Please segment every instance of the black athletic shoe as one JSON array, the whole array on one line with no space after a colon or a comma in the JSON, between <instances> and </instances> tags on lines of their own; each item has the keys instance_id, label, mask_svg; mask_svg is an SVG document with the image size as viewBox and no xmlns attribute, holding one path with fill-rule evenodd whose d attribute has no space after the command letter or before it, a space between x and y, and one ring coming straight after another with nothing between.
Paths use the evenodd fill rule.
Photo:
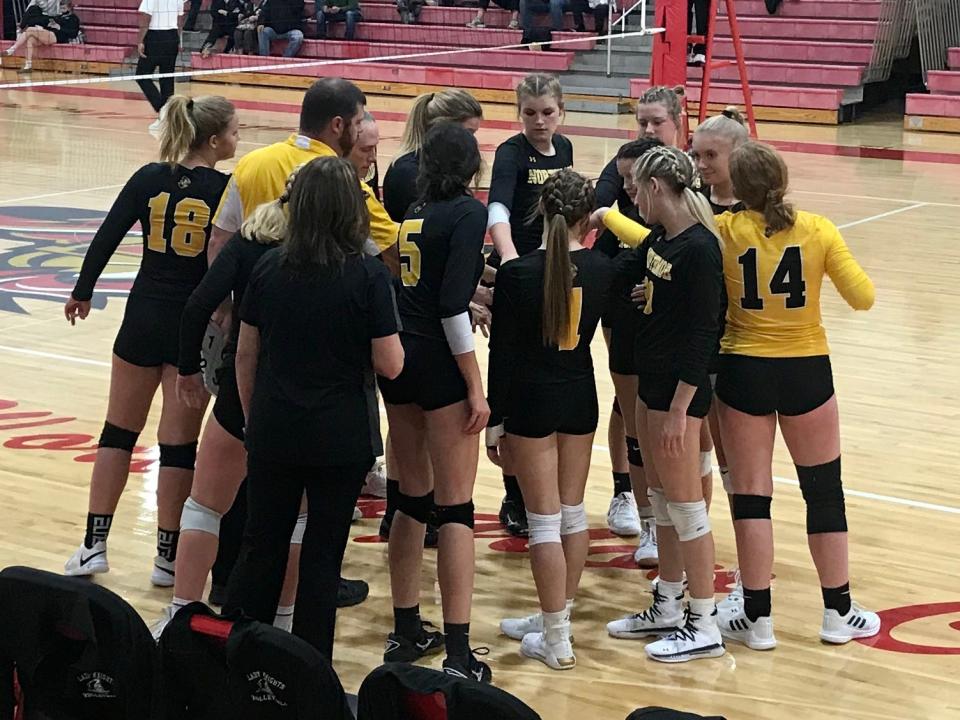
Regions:
<instances>
[{"instance_id":1,"label":"black athletic shoe","mask_svg":"<svg viewBox=\"0 0 960 720\"><path fill-rule=\"evenodd\" d=\"M359 580L348 580L341 577L337 595L337 607L342 608L354 606L360 604L368 597L369 591L369 586L365 581Z\"/></svg>"},{"instance_id":2,"label":"black athletic shoe","mask_svg":"<svg viewBox=\"0 0 960 720\"><path fill-rule=\"evenodd\" d=\"M522 499L514 499L507 496L503 499L499 513L499 521L506 529L509 534L516 537L528 537L528 528L526 512Z\"/></svg>"},{"instance_id":3,"label":"black athletic shoe","mask_svg":"<svg viewBox=\"0 0 960 720\"><path fill-rule=\"evenodd\" d=\"M390 633L386 641L383 659L384 663L391 662L412 663L427 655L435 654L444 648L445 643L443 634L429 622L421 621L421 633L417 639L412 640L395 633Z\"/></svg>"},{"instance_id":4,"label":"black athletic shoe","mask_svg":"<svg viewBox=\"0 0 960 720\"><path fill-rule=\"evenodd\" d=\"M766 9L770 15L775 15L780 6L783 0L765 0Z\"/></svg>"},{"instance_id":5,"label":"black athletic shoe","mask_svg":"<svg viewBox=\"0 0 960 720\"><path fill-rule=\"evenodd\" d=\"M212 606L221 606L225 603L227 592L226 586L222 585L212 584L208 598L208 604Z\"/></svg>"},{"instance_id":6,"label":"black athletic shoe","mask_svg":"<svg viewBox=\"0 0 960 720\"><path fill-rule=\"evenodd\" d=\"M484 655L490 653L488 648L482 647L475 649L465 658L447 656L442 663L443 672L452 676L489 684L492 680L492 672L488 664L477 659L475 654Z\"/></svg>"},{"instance_id":7,"label":"black athletic shoe","mask_svg":"<svg viewBox=\"0 0 960 720\"><path fill-rule=\"evenodd\" d=\"M428 523L426 529L424 543L424 548L432 549L438 547L439 533L438 528ZM382 540L389 540L390 531L392 526L393 514L385 514L381 520L378 533Z\"/></svg>"}]
</instances>

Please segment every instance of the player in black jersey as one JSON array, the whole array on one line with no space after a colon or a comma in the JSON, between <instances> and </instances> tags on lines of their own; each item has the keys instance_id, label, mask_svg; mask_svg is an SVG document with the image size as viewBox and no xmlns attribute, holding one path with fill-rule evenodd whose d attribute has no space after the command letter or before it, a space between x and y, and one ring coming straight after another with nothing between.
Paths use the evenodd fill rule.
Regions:
<instances>
[{"instance_id":1,"label":"player in black jersey","mask_svg":"<svg viewBox=\"0 0 960 720\"><path fill-rule=\"evenodd\" d=\"M157 486L158 537L152 582L160 586L172 586L181 509L190 489L203 408L189 407L177 399L175 390L180 318L186 301L207 270L206 250L212 217L229 178L214 169L217 163L234 156L238 141L238 123L233 105L222 97L189 98L178 95L169 101L161 135L161 161L143 166L125 185L87 251L76 286L65 306L65 315L72 324L88 316L94 287L107 262L137 221L143 230L143 258L127 302L122 323L114 345L108 410L92 475L85 540L65 565L66 575L90 575L109 571L106 542L116 507L127 480L131 455L143 428L157 387L162 386L163 404L159 426L160 466Z\"/></svg>"},{"instance_id":2,"label":"player in black jersey","mask_svg":"<svg viewBox=\"0 0 960 720\"><path fill-rule=\"evenodd\" d=\"M464 127L448 122L430 130L421 151L418 181L419 199L408 211L400 230L401 288L398 301L406 359L402 374L394 381L381 378L380 387L386 405L400 485L397 512L390 535L390 568L396 630L388 636L384 661L411 661L440 648L445 640L420 620L418 605L425 523L431 520L439 527L438 572L442 602L447 657L442 664L448 674L489 682L490 667L476 659L469 648L469 627L474 568L474 508L472 496L478 461L478 434L486 425L489 413L476 357L468 306L483 269L482 250L486 226L486 208L467 191L481 164L476 138Z\"/></svg>"},{"instance_id":3,"label":"player in black jersey","mask_svg":"<svg viewBox=\"0 0 960 720\"><path fill-rule=\"evenodd\" d=\"M730 156L734 150L750 139L744 120L736 108L728 107L719 115L711 117L698 126L693 135L691 155L705 184L701 189L707 199L715 216L728 211L737 212L743 209L743 204L736 198L730 173ZM717 459L723 487L732 513L733 501L733 484L722 443L718 422L717 403L712 403L708 418L709 423L701 430L709 430L710 438L701 438L701 471L708 480L704 485L705 490L711 486L711 454L705 450L705 440L712 440ZM735 584L728 596L717 605L721 613L743 602L743 590L738 569ZM715 383L719 365L719 346L711 361L710 368L711 380Z\"/></svg>"},{"instance_id":4,"label":"player in black jersey","mask_svg":"<svg viewBox=\"0 0 960 720\"><path fill-rule=\"evenodd\" d=\"M458 123L473 134L479 129L483 115L482 106L468 91L456 88L424 94L416 99L410 111L398 152L384 175L383 200L387 212L395 222L401 223L410 207L417 199L417 178L420 162L420 152L427 134L431 127L444 122ZM379 532L381 537L388 539L395 511L399 487L392 474L397 463L392 457L392 444L388 436L387 443L387 501ZM428 524L425 537L425 546L437 547L437 529ZM483 289L486 297L477 298L481 302L490 305L489 290Z\"/></svg>"},{"instance_id":5,"label":"player in black jersey","mask_svg":"<svg viewBox=\"0 0 960 720\"><path fill-rule=\"evenodd\" d=\"M506 432L522 489L528 521L531 564L542 611L528 617L502 620L500 628L508 636L522 640L521 653L560 671L576 665L570 641L570 615L589 548L588 522L583 500L598 417L598 404L590 344L601 317L607 310L614 273L613 263L601 254L587 251L580 242L588 231L595 199L592 184L573 170L562 170L545 181L540 202L547 229L545 247L504 265L498 273L490 347L489 388L492 419L486 442L494 457L501 436Z\"/></svg>"},{"instance_id":6,"label":"player in black jersey","mask_svg":"<svg viewBox=\"0 0 960 720\"><path fill-rule=\"evenodd\" d=\"M642 567L655 567L657 562L656 525L648 497L635 421L636 375L634 348L639 319L636 307L630 298L630 282L621 280L616 284L610 313L604 320L603 330L608 349L609 368L616 393L616 397L608 428L608 441L614 474L614 492L607 514L608 526L613 533L621 536L641 535L633 558ZM650 149L663 144L658 138L644 138L624 144L603 170L597 183L597 212L595 224L600 226L606 208L614 204L624 216L642 223L634 203L635 191L632 172L635 162ZM610 230L603 227L593 248L612 258L631 249Z\"/></svg>"},{"instance_id":7,"label":"player in black jersey","mask_svg":"<svg viewBox=\"0 0 960 720\"><path fill-rule=\"evenodd\" d=\"M544 183L551 174L573 166L573 147L568 139L556 132L563 112L562 88L557 77L535 74L522 80L516 89L518 110L523 126L523 131L504 142L497 149L493 166L488 201L488 226L495 247L487 262L495 269L504 261L535 251L540 247L543 230L543 219L539 212L539 198ZM501 457L505 495L499 514L500 520L511 534L521 536L527 535L525 507L509 454L509 444L504 442Z\"/></svg>"},{"instance_id":8,"label":"player in black jersey","mask_svg":"<svg viewBox=\"0 0 960 720\"><path fill-rule=\"evenodd\" d=\"M686 138L682 137L684 109L681 102L682 88L674 89L662 86L650 88L642 94L638 100L636 115L640 138L658 139L665 145L679 147L685 146Z\"/></svg>"},{"instance_id":9,"label":"player in black jersey","mask_svg":"<svg viewBox=\"0 0 960 720\"><path fill-rule=\"evenodd\" d=\"M668 663L723 655L725 651L717 624L713 593L714 546L699 471L699 430L713 398L707 368L719 334L719 315L725 301L721 248L712 213L704 197L693 189L697 175L690 157L676 148L664 147L648 151L635 167L637 209L654 228L639 249L617 264L629 279L644 283L644 305L637 339L638 391L637 421L650 495L657 521L660 577L650 609L608 624L608 632L615 637L636 639L670 633L645 648L650 658ZM687 573L691 598L686 615L683 611L683 570Z\"/></svg>"},{"instance_id":10,"label":"player in black jersey","mask_svg":"<svg viewBox=\"0 0 960 720\"><path fill-rule=\"evenodd\" d=\"M237 387L234 364L241 320L236 313L231 313L231 324L221 355L223 364L216 370L218 390L212 414L205 426L197 457L197 467L190 495L183 506L173 599L152 631L157 638L177 611L192 602L201 600L206 580L216 557L221 520L231 507L246 475L246 452L243 444L245 421ZM267 251L280 245L286 232L287 220L284 211L296 170L279 200L260 205L244 223L240 231L222 249L201 282L190 296L181 316L177 388L178 396L189 407L204 409L208 398L201 371L201 348L211 316L224 301L231 300L234 308L240 307L251 274L258 261ZM282 601L277 615L280 622L292 621L293 609ZM296 539L301 541L307 515L301 515Z\"/></svg>"}]
</instances>

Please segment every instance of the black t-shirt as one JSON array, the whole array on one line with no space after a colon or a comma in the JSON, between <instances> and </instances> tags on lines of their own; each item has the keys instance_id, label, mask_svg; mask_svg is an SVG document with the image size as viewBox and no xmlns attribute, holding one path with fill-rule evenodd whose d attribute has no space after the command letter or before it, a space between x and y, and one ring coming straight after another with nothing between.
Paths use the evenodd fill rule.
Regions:
<instances>
[{"instance_id":1,"label":"black t-shirt","mask_svg":"<svg viewBox=\"0 0 960 720\"><path fill-rule=\"evenodd\" d=\"M646 284L646 303L641 313L636 342L636 361L640 373L670 373L688 384L698 386L707 381L708 364L718 341L720 311L726 304L722 257L718 240L709 230L697 223L673 238L668 240L662 227L657 226L638 249L618 258L617 265L620 272L634 284Z\"/></svg>"},{"instance_id":2,"label":"black t-shirt","mask_svg":"<svg viewBox=\"0 0 960 720\"><path fill-rule=\"evenodd\" d=\"M181 315L179 359L178 363L180 375L190 375L201 371L200 352L207 325L214 312L223 301L231 297L235 308L241 306L249 278L259 259L277 244L264 244L243 238L238 232L223 248L201 282L191 295ZM238 339L240 319L235 311L232 315L231 330L222 354L224 365L232 367Z\"/></svg>"},{"instance_id":3,"label":"black t-shirt","mask_svg":"<svg viewBox=\"0 0 960 720\"><path fill-rule=\"evenodd\" d=\"M502 418L513 388L526 384L546 385L561 384L593 378L594 372L590 346L598 323L609 307L609 295L615 272L613 263L601 254L585 250L571 252L570 257L575 268L572 299L571 316L578 320L575 343L567 347L546 346L543 341L542 320L546 251L539 250L500 266L494 297L492 332L490 343L488 390L492 413L495 418Z\"/></svg>"},{"instance_id":4,"label":"black t-shirt","mask_svg":"<svg viewBox=\"0 0 960 720\"><path fill-rule=\"evenodd\" d=\"M252 455L306 465L340 465L366 461L380 447L379 416L371 358L371 339L397 334L399 327L390 274L379 259L355 256L348 258L342 269L319 269L295 273L284 264L284 247L267 252L253 270L240 310L240 320L259 329L260 349L254 391L246 429L246 446Z\"/></svg>"},{"instance_id":5,"label":"black t-shirt","mask_svg":"<svg viewBox=\"0 0 960 720\"><path fill-rule=\"evenodd\" d=\"M143 232L143 256L130 295L183 304L207 271L207 245L213 216L230 176L206 167L186 168L180 165L172 166L165 163L151 163L138 170L125 185L103 222L86 253L78 280L72 294L76 300L90 300L95 284L114 252L135 223L139 222Z\"/></svg>"},{"instance_id":6,"label":"black t-shirt","mask_svg":"<svg viewBox=\"0 0 960 720\"><path fill-rule=\"evenodd\" d=\"M419 153L411 152L396 158L389 167L384 177L383 186L383 198L384 206L392 220L399 223L403 221L410 207L417 199L416 183L419 170Z\"/></svg>"},{"instance_id":7,"label":"black t-shirt","mask_svg":"<svg viewBox=\"0 0 960 720\"><path fill-rule=\"evenodd\" d=\"M445 340L441 320L466 312L483 270L483 244L486 231L487 211L480 201L466 194L456 198L440 202L429 202L410 207L400 229L401 280L403 287L399 290L398 305L404 332Z\"/></svg>"},{"instance_id":8,"label":"black t-shirt","mask_svg":"<svg viewBox=\"0 0 960 720\"><path fill-rule=\"evenodd\" d=\"M543 218L538 212L530 223L530 217L537 209L543 184L550 175L573 166L573 146L569 139L559 134L553 135L554 156L544 155L532 146L522 133L505 140L497 149L493 166L488 203L501 202L510 212L510 224L513 243L519 255L523 256L539 248L542 242Z\"/></svg>"}]
</instances>

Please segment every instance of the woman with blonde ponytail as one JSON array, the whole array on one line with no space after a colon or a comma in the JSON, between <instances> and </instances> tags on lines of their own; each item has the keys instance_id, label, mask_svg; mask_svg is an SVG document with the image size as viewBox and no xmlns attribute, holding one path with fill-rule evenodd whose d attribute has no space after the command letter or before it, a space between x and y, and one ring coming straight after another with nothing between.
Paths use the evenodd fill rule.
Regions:
<instances>
[{"instance_id":1,"label":"woman with blonde ponytail","mask_svg":"<svg viewBox=\"0 0 960 720\"><path fill-rule=\"evenodd\" d=\"M594 435L598 424L598 403L590 345L601 316L608 311L608 298L614 275L612 262L602 254L585 250L582 241L588 230L595 199L592 183L572 170L562 170L544 181L539 204L544 218L544 242L538 250L501 266L494 299L488 382L492 418L487 434L488 453L499 463L500 438L507 436L526 510L532 570L540 599L540 611L527 617L506 619L500 625L502 633L521 641L521 652L558 670L571 669L576 663L570 640L571 611L589 548L588 525L583 501Z\"/></svg>"},{"instance_id":2,"label":"woman with blonde ponytail","mask_svg":"<svg viewBox=\"0 0 960 720\"><path fill-rule=\"evenodd\" d=\"M246 452L244 446L244 418L237 385L234 363L239 336L240 318L233 312L219 367L216 371L217 394L212 413L205 426L197 457L197 469L189 497L184 505L180 526L181 537L177 559L173 600L152 630L157 638L178 609L201 599L206 580L217 555L221 519L231 509L246 474ZM186 304L181 319L177 387L178 397L190 407L205 408L208 395L203 383L201 349L207 326L215 310L228 298L236 309L240 307L252 271L262 256L283 242L287 227L286 206L293 181L297 174L295 170L288 179L286 189L278 200L260 205L243 224L241 231L226 244ZM293 614L291 603L283 603L278 610L277 622L288 630Z\"/></svg>"},{"instance_id":3,"label":"woman with blonde ponytail","mask_svg":"<svg viewBox=\"0 0 960 720\"><path fill-rule=\"evenodd\" d=\"M65 317L73 324L89 315L95 283L123 239L138 221L143 233L142 261L125 307L123 321L114 344L108 411L94 466L84 541L65 565L66 575L85 576L109 571L106 542L115 510L127 480L131 454L143 429L157 388L163 386L163 405L159 424L160 466L157 487L158 521L157 554L151 579L155 586L173 586L181 510L190 490L205 400L190 405L177 398L175 387L180 318L188 299L207 271L207 248L213 214L227 185L228 176L214 169L218 162L234 157L238 140L238 124L233 105L222 97L189 98L178 96L171 99L161 137L161 161L140 168L122 190L87 251L78 281L65 307Z\"/></svg>"},{"instance_id":4,"label":"woman with blonde ponytail","mask_svg":"<svg viewBox=\"0 0 960 720\"><path fill-rule=\"evenodd\" d=\"M732 508L742 583L743 602L720 608L720 629L724 636L759 651L775 648L770 581L773 561L773 534L770 510L773 488L771 465L775 431L778 424L796 467L801 492L807 505L806 526L810 551L818 573L824 606L819 638L837 645L879 633L880 617L852 601L849 580L847 527L841 473L839 415L827 343L820 312L820 290L826 274L853 310L869 310L875 299L875 287L853 257L836 227L826 218L794 209L785 199L788 183L787 166L775 149L755 142L746 142L730 156L730 173L735 193L744 202L747 211L719 216L718 223L726 244L724 264L729 304L716 387L721 432L733 478Z\"/></svg>"},{"instance_id":5,"label":"woman with blonde ponytail","mask_svg":"<svg viewBox=\"0 0 960 720\"><path fill-rule=\"evenodd\" d=\"M618 265L623 275L643 288L643 312L636 340L638 379L637 425L651 501L658 526L659 581L653 590L653 604L646 610L607 624L610 635L627 639L662 637L645 648L648 656L661 662L680 662L724 655L725 649L718 629L713 594L714 546L700 474L699 445L701 425L713 398L707 367L719 337L719 316L725 303L721 249L713 214L705 198L696 190L697 173L689 156L674 147L653 148L637 161L634 170L636 204L641 215L654 228L638 249ZM690 602L684 610L684 569L689 583Z\"/></svg>"}]
</instances>

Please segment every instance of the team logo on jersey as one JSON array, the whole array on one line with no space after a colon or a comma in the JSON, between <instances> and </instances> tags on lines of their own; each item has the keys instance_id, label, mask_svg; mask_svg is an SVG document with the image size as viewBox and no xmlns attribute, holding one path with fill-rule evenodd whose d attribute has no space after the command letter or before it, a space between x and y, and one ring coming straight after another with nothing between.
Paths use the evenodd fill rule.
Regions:
<instances>
[{"instance_id":1,"label":"team logo on jersey","mask_svg":"<svg viewBox=\"0 0 960 720\"><path fill-rule=\"evenodd\" d=\"M81 687L81 696L86 699L114 699L117 697L114 690L114 679L108 675L100 672L94 672L92 673L84 673L78 676L77 680Z\"/></svg>"},{"instance_id":2,"label":"team logo on jersey","mask_svg":"<svg viewBox=\"0 0 960 720\"><path fill-rule=\"evenodd\" d=\"M250 696L252 701L260 703L272 703L284 708L289 704L281 698L286 689L286 684L267 673L262 671L253 671L247 675L247 680L250 684L252 689Z\"/></svg>"},{"instance_id":3,"label":"team logo on jersey","mask_svg":"<svg viewBox=\"0 0 960 720\"><path fill-rule=\"evenodd\" d=\"M183 190L184 190L190 186L192 181L189 177L185 176L178 181L178 187Z\"/></svg>"},{"instance_id":4,"label":"team logo on jersey","mask_svg":"<svg viewBox=\"0 0 960 720\"><path fill-rule=\"evenodd\" d=\"M0 208L0 311L29 314L30 301L41 300L62 303L68 299L76 281L86 250L105 216L104 212L84 209L33 206L27 207ZM139 244L124 245L113 256L99 282L91 305L97 309L105 308L109 297L126 297L138 267L142 250Z\"/></svg>"}]
</instances>

